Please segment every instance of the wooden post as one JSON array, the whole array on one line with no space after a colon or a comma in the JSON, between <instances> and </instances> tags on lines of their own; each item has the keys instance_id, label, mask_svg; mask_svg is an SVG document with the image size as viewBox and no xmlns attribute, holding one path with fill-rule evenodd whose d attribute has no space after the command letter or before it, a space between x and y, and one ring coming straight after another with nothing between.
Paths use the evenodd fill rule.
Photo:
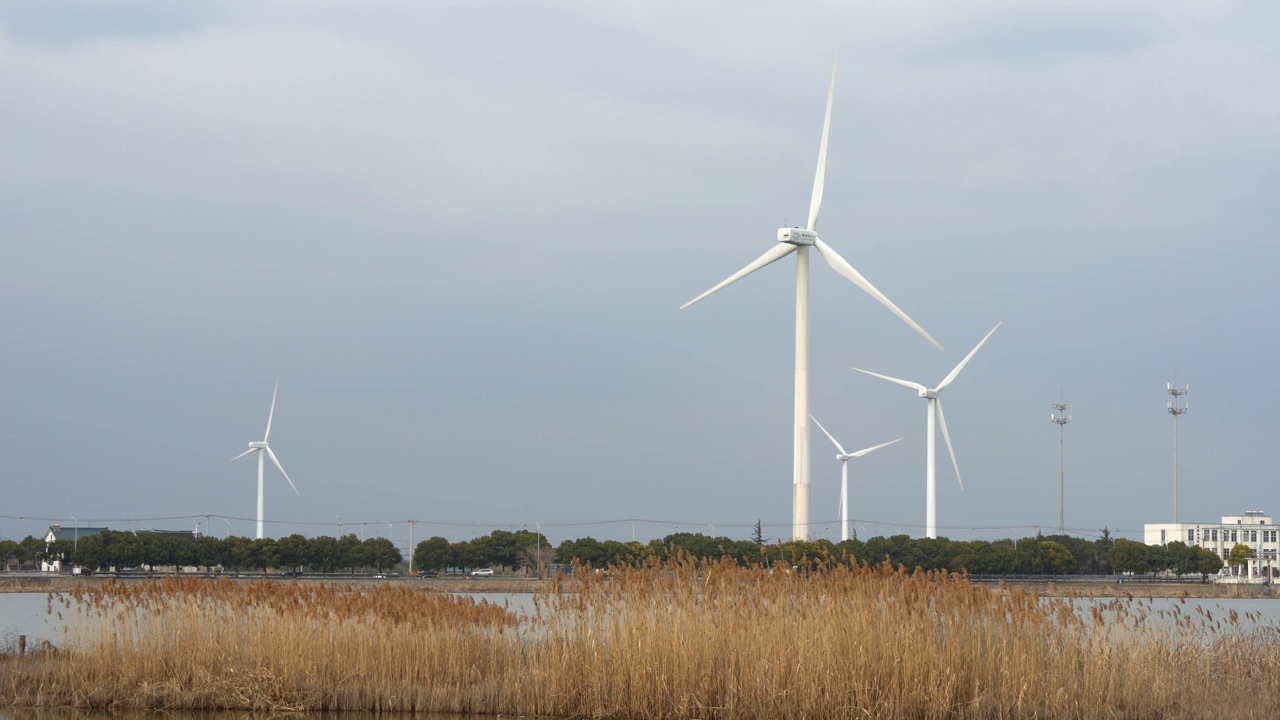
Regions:
<instances>
[{"instance_id":1,"label":"wooden post","mask_svg":"<svg viewBox=\"0 0 1280 720\"><path fill-rule=\"evenodd\" d=\"M19 658L25 657L26 645L26 635L20 635L18 639Z\"/></svg>"}]
</instances>

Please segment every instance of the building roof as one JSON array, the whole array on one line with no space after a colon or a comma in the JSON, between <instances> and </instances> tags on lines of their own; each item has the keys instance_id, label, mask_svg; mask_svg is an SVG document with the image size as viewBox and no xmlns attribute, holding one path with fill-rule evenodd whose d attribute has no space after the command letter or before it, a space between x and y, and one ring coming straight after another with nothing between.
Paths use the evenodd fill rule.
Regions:
<instances>
[{"instance_id":1,"label":"building roof","mask_svg":"<svg viewBox=\"0 0 1280 720\"><path fill-rule=\"evenodd\" d=\"M54 541L61 540L73 541L77 539L90 535L94 535L109 529L105 527L78 527L64 528L60 526L51 526L50 531ZM48 540L48 534L45 539Z\"/></svg>"}]
</instances>

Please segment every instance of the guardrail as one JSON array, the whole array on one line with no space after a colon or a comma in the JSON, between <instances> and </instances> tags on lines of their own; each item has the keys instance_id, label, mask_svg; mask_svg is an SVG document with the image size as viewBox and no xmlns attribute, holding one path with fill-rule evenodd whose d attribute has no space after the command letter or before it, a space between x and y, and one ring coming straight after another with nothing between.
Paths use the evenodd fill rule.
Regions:
<instances>
[{"instance_id":1,"label":"guardrail","mask_svg":"<svg viewBox=\"0 0 1280 720\"><path fill-rule=\"evenodd\" d=\"M995 582L1004 581L1008 582L1107 583L1125 584L1134 583L1163 583L1208 584L1212 582L1213 576L1190 575L1178 576L1128 575L1047 575L1025 574L970 574L970 579L974 582Z\"/></svg>"}]
</instances>

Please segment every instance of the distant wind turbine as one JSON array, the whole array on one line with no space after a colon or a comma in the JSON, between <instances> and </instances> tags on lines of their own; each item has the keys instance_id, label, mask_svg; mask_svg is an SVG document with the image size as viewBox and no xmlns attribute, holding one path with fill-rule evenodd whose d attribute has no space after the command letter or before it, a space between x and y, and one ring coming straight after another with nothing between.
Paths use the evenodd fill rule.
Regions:
<instances>
[{"instance_id":1,"label":"distant wind turbine","mask_svg":"<svg viewBox=\"0 0 1280 720\"><path fill-rule=\"evenodd\" d=\"M813 247L834 270L865 291L941 350L940 345L918 325L871 284L841 256L817 236L816 229L824 188L826 162L836 66L834 58L820 147L806 228L791 227L778 230L778 244L728 278L682 306L683 310L740 279L794 252L797 256L796 286L795 393L793 450L793 539L806 541L809 537L810 486L808 353L809 349L809 248Z\"/></svg>"},{"instance_id":2,"label":"distant wind turbine","mask_svg":"<svg viewBox=\"0 0 1280 720\"><path fill-rule=\"evenodd\" d=\"M963 490L963 484L940 402L939 395L957 376L969 361L998 328L1002 323L998 323L978 344L935 388L929 388L918 383L899 379L856 368L852 368L859 372L889 381L917 391L920 397L927 400L926 503L926 537L936 538L936 481L935 422L940 427L949 452L960 488Z\"/></svg>"},{"instance_id":3,"label":"distant wind turbine","mask_svg":"<svg viewBox=\"0 0 1280 720\"><path fill-rule=\"evenodd\" d=\"M232 462L257 451L258 455L257 514L256 537L261 540L264 536L264 454L268 456L286 479L294 490L295 494L299 494L297 489L278 460L268 443L278 388L278 379L274 390L265 433L262 441L248 442L248 450L232 459Z\"/></svg>"},{"instance_id":4,"label":"distant wind turbine","mask_svg":"<svg viewBox=\"0 0 1280 720\"><path fill-rule=\"evenodd\" d=\"M841 538L842 542L849 539L848 506L848 460L866 455L876 450L898 442L903 438L900 438L852 453L847 453L844 449L816 418L811 416L814 422L832 442L838 450L837 459L841 461L842 469L840 500L840 512Z\"/></svg>"}]
</instances>

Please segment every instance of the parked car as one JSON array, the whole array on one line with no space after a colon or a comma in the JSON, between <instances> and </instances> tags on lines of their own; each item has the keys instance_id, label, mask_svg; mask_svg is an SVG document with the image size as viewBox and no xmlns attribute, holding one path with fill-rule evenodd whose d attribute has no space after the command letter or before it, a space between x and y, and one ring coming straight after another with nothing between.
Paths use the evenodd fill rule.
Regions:
<instances>
[{"instance_id":1,"label":"parked car","mask_svg":"<svg viewBox=\"0 0 1280 720\"><path fill-rule=\"evenodd\" d=\"M420 578L437 578L439 573L435 570L425 570L420 573Z\"/></svg>"},{"instance_id":2,"label":"parked car","mask_svg":"<svg viewBox=\"0 0 1280 720\"><path fill-rule=\"evenodd\" d=\"M292 578L301 577L303 573L299 570L286 570L280 574L280 578Z\"/></svg>"},{"instance_id":3,"label":"parked car","mask_svg":"<svg viewBox=\"0 0 1280 720\"><path fill-rule=\"evenodd\" d=\"M494 576L494 571L488 567L484 569L480 569L474 570L469 574L473 577L490 577Z\"/></svg>"}]
</instances>

